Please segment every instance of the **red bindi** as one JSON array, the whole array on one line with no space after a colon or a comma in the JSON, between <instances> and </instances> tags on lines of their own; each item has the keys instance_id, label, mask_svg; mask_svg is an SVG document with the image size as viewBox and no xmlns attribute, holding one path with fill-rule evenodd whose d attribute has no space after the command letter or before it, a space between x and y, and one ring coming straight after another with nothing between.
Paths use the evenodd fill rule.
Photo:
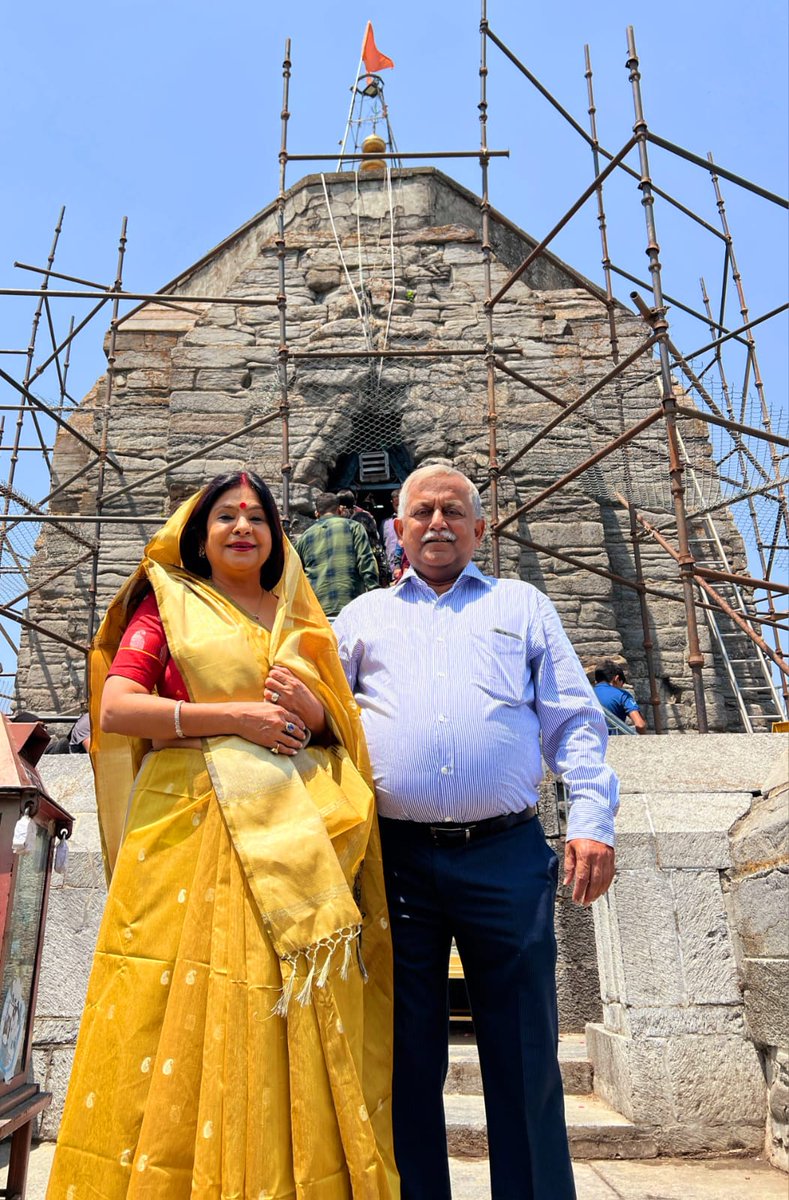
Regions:
<instances>
[{"instance_id":1,"label":"red bindi","mask_svg":"<svg viewBox=\"0 0 789 1200\"><path fill-rule=\"evenodd\" d=\"M243 501L242 500L239 504L239 508L242 510L246 509L248 506L247 502Z\"/></svg>"}]
</instances>

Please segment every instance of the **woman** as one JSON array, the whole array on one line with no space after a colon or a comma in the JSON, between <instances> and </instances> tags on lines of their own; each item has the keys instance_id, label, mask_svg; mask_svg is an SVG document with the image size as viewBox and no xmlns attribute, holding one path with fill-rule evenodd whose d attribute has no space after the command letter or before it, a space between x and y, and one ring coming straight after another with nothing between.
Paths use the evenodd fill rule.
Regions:
<instances>
[{"instance_id":1,"label":"woman","mask_svg":"<svg viewBox=\"0 0 789 1200\"><path fill-rule=\"evenodd\" d=\"M114 600L95 640L89 664L94 765L105 863L112 876L48 1192L53 1200L208 1197L388 1200L399 1195L390 1132L391 966L377 829L358 714L341 670L333 637L281 528L272 495L256 474L245 472L219 477L183 505L149 544L142 565Z\"/></svg>"}]
</instances>

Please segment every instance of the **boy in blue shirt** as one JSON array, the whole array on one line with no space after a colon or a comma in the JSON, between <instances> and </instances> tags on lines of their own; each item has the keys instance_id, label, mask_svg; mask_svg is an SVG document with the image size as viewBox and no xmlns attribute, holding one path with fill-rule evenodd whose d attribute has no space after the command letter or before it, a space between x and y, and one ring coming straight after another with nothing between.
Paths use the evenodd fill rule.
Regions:
<instances>
[{"instance_id":1,"label":"boy in blue shirt","mask_svg":"<svg viewBox=\"0 0 789 1200\"><path fill-rule=\"evenodd\" d=\"M647 728L646 721L639 709L637 701L630 693L624 690L626 680L623 669L610 660L604 660L595 670L595 680L594 691L603 709L625 724L630 719L637 734L644 734ZM609 734L620 734L619 729L609 727Z\"/></svg>"}]
</instances>

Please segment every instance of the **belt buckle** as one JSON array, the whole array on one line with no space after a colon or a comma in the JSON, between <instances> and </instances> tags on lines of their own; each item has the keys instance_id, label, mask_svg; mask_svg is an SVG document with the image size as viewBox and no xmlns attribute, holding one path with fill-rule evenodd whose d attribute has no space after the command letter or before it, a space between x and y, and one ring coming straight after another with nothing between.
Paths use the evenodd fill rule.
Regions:
<instances>
[{"instance_id":1,"label":"belt buckle","mask_svg":"<svg viewBox=\"0 0 789 1200\"><path fill-rule=\"evenodd\" d=\"M439 825L429 825L431 839L434 845L438 846L449 843L468 844L471 839L471 826L458 826L450 827Z\"/></svg>"}]
</instances>

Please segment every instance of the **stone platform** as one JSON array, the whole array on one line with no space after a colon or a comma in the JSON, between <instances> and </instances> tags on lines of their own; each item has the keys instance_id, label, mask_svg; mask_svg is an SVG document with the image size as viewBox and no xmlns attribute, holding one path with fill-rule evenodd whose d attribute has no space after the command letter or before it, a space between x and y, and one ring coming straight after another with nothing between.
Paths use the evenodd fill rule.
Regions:
<instances>
[{"instance_id":1,"label":"stone platform","mask_svg":"<svg viewBox=\"0 0 789 1200\"><path fill-rule=\"evenodd\" d=\"M578 1200L668 1200L786 1200L786 1177L761 1160L724 1158L702 1161L651 1160L647 1162L619 1161L591 1161L574 1163L574 1173ZM490 1191L487 1160L452 1160L450 1164L454 1200L489 1200ZM54 1143L41 1142L35 1145L31 1155L26 1200L44 1200L54 1149ZM4 1179L6 1158L0 1154L0 1179Z\"/></svg>"}]
</instances>

